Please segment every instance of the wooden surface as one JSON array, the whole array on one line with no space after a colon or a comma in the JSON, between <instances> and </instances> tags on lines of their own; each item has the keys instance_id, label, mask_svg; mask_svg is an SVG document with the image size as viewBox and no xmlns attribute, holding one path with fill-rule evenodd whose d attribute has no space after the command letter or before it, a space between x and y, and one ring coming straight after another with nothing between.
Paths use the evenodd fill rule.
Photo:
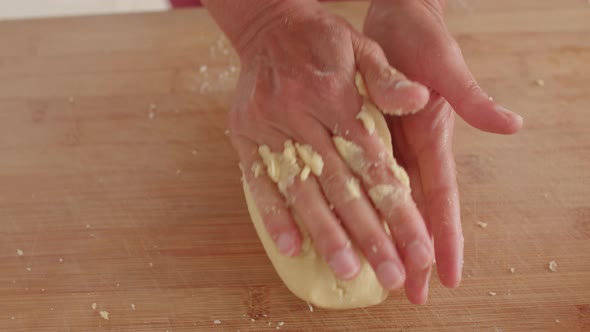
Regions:
<instances>
[{"instance_id":1,"label":"wooden surface","mask_svg":"<svg viewBox=\"0 0 590 332\"><path fill-rule=\"evenodd\" d=\"M428 306L412 306L401 293L392 294L384 304L367 309L348 311L308 310L308 305L292 296L277 277L251 225L242 196L237 161L224 134L226 113L230 104L238 61L205 11L191 10L171 13L9 22L0 23L0 331L275 331L276 323L284 321L283 331L590 331L590 46L590 5L584 0L481 0L453 2L448 20L472 68L487 91L499 102L525 115L525 130L515 137L488 136L459 123L455 147L459 171L466 248L464 282L458 290L442 289L435 276ZM339 4L332 7L359 25L366 7L362 4ZM550 260L558 262L557 273L547 270ZM109 322L98 316L101 309L110 312ZM476 226L477 220L489 223L485 230ZM544 88L532 84L535 79L544 79ZM208 65L207 75L199 72L200 65Z\"/></svg>"}]
</instances>

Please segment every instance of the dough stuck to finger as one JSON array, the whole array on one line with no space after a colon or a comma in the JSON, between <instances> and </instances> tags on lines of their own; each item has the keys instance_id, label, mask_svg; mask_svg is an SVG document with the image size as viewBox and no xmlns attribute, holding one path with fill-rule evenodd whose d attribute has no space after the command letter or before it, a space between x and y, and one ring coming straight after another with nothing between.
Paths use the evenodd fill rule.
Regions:
<instances>
[{"instance_id":1,"label":"dough stuck to finger","mask_svg":"<svg viewBox=\"0 0 590 332\"><path fill-rule=\"evenodd\" d=\"M248 208L253 223L266 252L279 276L291 292L303 300L318 307L340 309L360 308L379 304L387 298L389 291L381 286L374 271L362 254L356 248L361 264L360 272L355 279L347 281L338 280L324 259L317 252L307 232L298 216L294 216L304 241L299 255L292 257L282 255L266 229L246 181L243 181L243 187ZM304 166L298 168L295 175L295 163L290 159L291 153L271 153L267 146L262 146L259 151L269 177L278 185L282 192L286 189L285 184L290 184L298 174L303 181L310 173L321 173L320 161L321 157L308 146L295 144L295 148ZM357 74L356 82L358 91L364 98L362 113L359 117L369 132L375 131L387 149L387 156L393 168L403 176L406 172L395 163L389 131L383 115L368 99L361 76ZM363 153L362 148L338 136L333 139L338 151L348 164L355 162L353 169L363 170L365 161L360 157ZM348 184L350 192L353 197L361 193L356 191L358 184L353 180ZM292 146L291 142L285 145L286 150ZM282 170L283 165L287 165L289 170ZM281 178L284 183L281 187Z\"/></svg>"}]
</instances>

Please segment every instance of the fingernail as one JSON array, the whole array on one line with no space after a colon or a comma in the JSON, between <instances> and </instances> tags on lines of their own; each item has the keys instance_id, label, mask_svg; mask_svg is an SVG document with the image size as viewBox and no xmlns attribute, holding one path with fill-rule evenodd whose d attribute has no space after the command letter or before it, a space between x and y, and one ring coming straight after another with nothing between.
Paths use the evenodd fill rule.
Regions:
<instances>
[{"instance_id":1,"label":"fingernail","mask_svg":"<svg viewBox=\"0 0 590 332\"><path fill-rule=\"evenodd\" d=\"M390 290L396 289L402 287L405 278L404 274L394 262L386 261L378 266L376 273L379 280L383 287Z\"/></svg>"},{"instance_id":2,"label":"fingernail","mask_svg":"<svg viewBox=\"0 0 590 332\"><path fill-rule=\"evenodd\" d=\"M295 237L292 235L288 233L283 233L277 238L276 243L277 246L280 252L284 255L288 256L292 256L295 250Z\"/></svg>"},{"instance_id":3,"label":"fingernail","mask_svg":"<svg viewBox=\"0 0 590 332\"><path fill-rule=\"evenodd\" d=\"M418 84L412 81L406 80L401 80L397 82L396 83L394 88L397 89L401 89L406 87L415 86Z\"/></svg>"},{"instance_id":4,"label":"fingernail","mask_svg":"<svg viewBox=\"0 0 590 332\"><path fill-rule=\"evenodd\" d=\"M432 265L433 258L430 252L425 245L417 241L407 246L407 250L412 263L418 270L424 269Z\"/></svg>"},{"instance_id":5,"label":"fingernail","mask_svg":"<svg viewBox=\"0 0 590 332\"><path fill-rule=\"evenodd\" d=\"M504 115L508 117L516 119L521 122L523 121L523 117L501 106L497 105L494 107L495 111Z\"/></svg>"},{"instance_id":6,"label":"fingernail","mask_svg":"<svg viewBox=\"0 0 590 332\"><path fill-rule=\"evenodd\" d=\"M360 267L357 259L352 250L348 249L342 249L336 253L329 259L328 264L334 273L342 279L347 280L351 279L357 274Z\"/></svg>"}]
</instances>

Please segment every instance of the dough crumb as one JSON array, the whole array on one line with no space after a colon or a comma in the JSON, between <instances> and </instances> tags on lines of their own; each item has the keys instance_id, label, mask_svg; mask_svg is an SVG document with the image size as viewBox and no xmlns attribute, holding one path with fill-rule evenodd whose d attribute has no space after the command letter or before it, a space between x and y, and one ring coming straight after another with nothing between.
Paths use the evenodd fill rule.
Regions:
<instances>
[{"instance_id":1,"label":"dough crumb","mask_svg":"<svg viewBox=\"0 0 590 332\"><path fill-rule=\"evenodd\" d=\"M259 161L254 161L252 165L251 169L253 173L255 178L258 178L260 175L262 171L262 167Z\"/></svg>"},{"instance_id":2,"label":"dough crumb","mask_svg":"<svg viewBox=\"0 0 590 332\"><path fill-rule=\"evenodd\" d=\"M296 143L295 147L299 156L306 166L308 166L313 174L317 176L320 176L322 172L324 164L322 157L315 151L314 151L312 147L307 144L303 145Z\"/></svg>"},{"instance_id":3,"label":"dough crumb","mask_svg":"<svg viewBox=\"0 0 590 332\"><path fill-rule=\"evenodd\" d=\"M26 267L26 270L29 272L31 272L32 268L31 270L31 267Z\"/></svg>"},{"instance_id":4,"label":"dough crumb","mask_svg":"<svg viewBox=\"0 0 590 332\"><path fill-rule=\"evenodd\" d=\"M360 185L359 184L358 180L355 178L351 178L346 182L346 186L349 194L351 195L352 199L357 199L361 197Z\"/></svg>"},{"instance_id":5,"label":"dough crumb","mask_svg":"<svg viewBox=\"0 0 590 332\"><path fill-rule=\"evenodd\" d=\"M20 249L16 249L18 250L16 251L18 256L22 256L24 255L24 251Z\"/></svg>"},{"instance_id":6,"label":"dough crumb","mask_svg":"<svg viewBox=\"0 0 590 332\"><path fill-rule=\"evenodd\" d=\"M104 310L103 310L99 312L100 316L105 320L109 320L110 319L109 316L109 312Z\"/></svg>"},{"instance_id":7,"label":"dough crumb","mask_svg":"<svg viewBox=\"0 0 590 332\"><path fill-rule=\"evenodd\" d=\"M375 205L380 205L384 199L389 198L392 200L392 203L400 201L404 202L407 196L404 190L395 186L387 184L380 184L373 187L369 190L369 196Z\"/></svg>"},{"instance_id":8,"label":"dough crumb","mask_svg":"<svg viewBox=\"0 0 590 332\"><path fill-rule=\"evenodd\" d=\"M360 96L367 97L368 95L366 85L364 80L362 76L358 71L355 76L355 83L358 92Z\"/></svg>"},{"instance_id":9,"label":"dough crumb","mask_svg":"<svg viewBox=\"0 0 590 332\"><path fill-rule=\"evenodd\" d=\"M130 306L133 311L137 310L136 309L136 305L135 304L131 304Z\"/></svg>"},{"instance_id":10,"label":"dough crumb","mask_svg":"<svg viewBox=\"0 0 590 332\"><path fill-rule=\"evenodd\" d=\"M308 307L310 312L314 312L314 308L311 303L307 302Z\"/></svg>"},{"instance_id":11,"label":"dough crumb","mask_svg":"<svg viewBox=\"0 0 590 332\"><path fill-rule=\"evenodd\" d=\"M352 142L349 141L340 136L334 136L333 139L336 148L340 155L344 160L347 164L350 167L358 174L365 174L364 170L367 164L364 157L364 152L362 148Z\"/></svg>"},{"instance_id":12,"label":"dough crumb","mask_svg":"<svg viewBox=\"0 0 590 332\"><path fill-rule=\"evenodd\" d=\"M515 272L515 268L514 267L510 267L509 272L510 270L510 273L514 274Z\"/></svg>"},{"instance_id":13,"label":"dough crumb","mask_svg":"<svg viewBox=\"0 0 590 332\"><path fill-rule=\"evenodd\" d=\"M555 260L551 260L553 261L550 261L548 265L548 269L552 272L557 272L557 264Z\"/></svg>"},{"instance_id":14,"label":"dough crumb","mask_svg":"<svg viewBox=\"0 0 590 332\"><path fill-rule=\"evenodd\" d=\"M203 74L204 73L206 73L208 69L207 65L201 65L199 69L199 72Z\"/></svg>"},{"instance_id":15,"label":"dough crumb","mask_svg":"<svg viewBox=\"0 0 590 332\"><path fill-rule=\"evenodd\" d=\"M64 261L64 259L63 258L59 258L58 262L59 261L61 263L65 262Z\"/></svg>"},{"instance_id":16,"label":"dough crumb","mask_svg":"<svg viewBox=\"0 0 590 332\"><path fill-rule=\"evenodd\" d=\"M498 294L495 292L491 291L487 293L491 296L495 296Z\"/></svg>"},{"instance_id":17,"label":"dough crumb","mask_svg":"<svg viewBox=\"0 0 590 332\"><path fill-rule=\"evenodd\" d=\"M356 119L359 119L363 124L366 129L369 133L369 134L373 134L375 131L375 123L374 119L369 113L365 104L361 108L361 110L357 115Z\"/></svg>"},{"instance_id":18,"label":"dough crumb","mask_svg":"<svg viewBox=\"0 0 590 332\"><path fill-rule=\"evenodd\" d=\"M92 303L91 308L93 309L91 310L96 310L97 308L97 304L96 303Z\"/></svg>"},{"instance_id":19,"label":"dough crumb","mask_svg":"<svg viewBox=\"0 0 590 332\"><path fill-rule=\"evenodd\" d=\"M378 249L376 245L372 245L371 249L373 253L377 253L378 251Z\"/></svg>"},{"instance_id":20,"label":"dough crumb","mask_svg":"<svg viewBox=\"0 0 590 332\"><path fill-rule=\"evenodd\" d=\"M156 114L154 111L149 111L148 114L148 118L151 120L155 118Z\"/></svg>"},{"instance_id":21,"label":"dough crumb","mask_svg":"<svg viewBox=\"0 0 590 332\"><path fill-rule=\"evenodd\" d=\"M177 176L181 174L182 172L182 170L181 169L177 169L176 172L176 174Z\"/></svg>"},{"instance_id":22,"label":"dough crumb","mask_svg":"<svg viewBox=\"0 0 590 332\"><path fill-rule=\"evenodd\" d=\"M213 321L214 324L219 325L221 324L221 320L217 319Z\"/></svg>"},{"instance_id":23,"label":"dough crumb","mask_svg":"<svg viewBox=\"0 0 590 332\"><path fill-rule=\"evenodd\" d=\"M534 84L540 87L544 87L545 86L545 82L544 80L539 78L540 79L536 79L534 83L536 83Z\"/></svg>"},{"instance_id":24,"label":"dough crumb","mask_svg":"<svg viewBox=\"0 0 590 332\"><path fill-rule=\"evenodd\" d=\"M560 320L559 319L555 319L555 323L560 323ZM589 4L590 2L590 0L589 0Z\"/></svg>"},{"instance_id":25,"label":"dough crumb","mask_svg":"<svg viewBox=\"0 0 590 332\"><path fill-rule=\"evenodd\" d=\"M155 265L151 262L149 262L149 266L152 267Z\"/></svg>"},{"instance_id":26,"label":"dough crumb","mask_svg":"<svg viewBox=\"0 0 590 332\"><path fill-rule=\"evenodd\" d=\"M269 176L278 186L280 192L286 194L287 189L294 181L295 177L301 173L301 168L299 165L297 158L297 152L292 140L287 140L284 144L284 151L280 154L271 152L269 147L265 145L259 146L259 153L267 169L267 172Z\"/></svg>"},{"instance_id":27,"label":"dough crumb","mask_svg":"<svg viewBox=\"0 0 590 332\"><path fill-rule=\"evenodd\" d=\"M488 225L488 223L480 221L476 222L476 225L483 229L487 227Z\"/></svg>"},{"instance_id":28,"label":"dough crumb","mask_svg":"<svg viewBox=\"0 0 590 332\"><path fill-rule=\"evenodd\" d=\"M277 323L277 325L282 327L282 325L283 327L285 323L282 321L281 321Z\"/></svg>"},{"instance_id":29,"label":"dough crumb","mask_svg":"<svg viewBox=\"0 0 590 332\"><path fill-rule=\"evenodd\" d=\"M304 181L308 179L310 172L311 174L311 168L310 170L309 166L305 165L303 169L300 174L300 177L301 181Z\"/></svg>"}]
</instances>

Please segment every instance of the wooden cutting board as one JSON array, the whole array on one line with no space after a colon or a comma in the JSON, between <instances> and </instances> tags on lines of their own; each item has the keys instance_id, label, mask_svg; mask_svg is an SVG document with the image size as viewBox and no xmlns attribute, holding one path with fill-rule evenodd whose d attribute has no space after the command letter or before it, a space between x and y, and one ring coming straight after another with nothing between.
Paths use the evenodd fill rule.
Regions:
<instances>
[{"instance_id":1,"label":"wooden cutting board","mask_svg":"<svg viewBox=\"0 0 590 332\"><path fill-rule=\"evenodd\" d=\"M445 290L434 276L428 306L412 306L401 293L395 293L382 305L360 310L339 311L317 310L312 312L283 286L266 256L251 225L241 191L236 157L223 131L240 63L205 10L188 10L165 13L5 22L0 25L0 331L274 331L280 321L282 331L590 331L590 5L584 0L481 0L452 2L447 19L480 83L497 101L525 115L525 129L514 138L485 134L458 123L455 147L461 189L465 250L464 282L458 290ZM341 3L329 7L360 26L367 4ZM550 260L557 261L557 273L547 270ZM477 220L489 223L486 229L476 226ZM98 313L103 310L110 314L107 322ZM544 87L533 84L536 79L544 79Z\"/></svg>"}]
</instances>

